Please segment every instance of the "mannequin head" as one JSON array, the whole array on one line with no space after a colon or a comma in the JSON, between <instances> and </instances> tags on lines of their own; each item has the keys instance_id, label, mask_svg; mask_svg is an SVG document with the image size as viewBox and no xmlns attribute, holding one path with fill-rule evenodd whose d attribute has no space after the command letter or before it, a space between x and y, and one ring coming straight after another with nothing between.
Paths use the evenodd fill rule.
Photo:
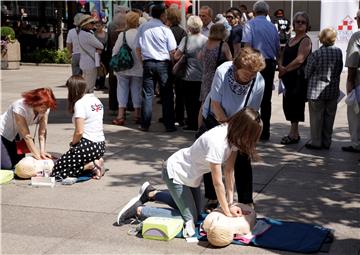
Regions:
<instances>
[{"instance_id":1,"label":"mannequin head","mask_svg":"<svg viewBox=\"0 0 360 255\"><path fill-rule=\"evenodd\" d=\"M44 171L45 172L50 174L54 166L54 162L51 160L38 160L32 157L26 157L22 159L21 159L15 167L15 174L19 177L25 179L26 179L37 176L43 176Z\"/></svg>"},{"instance_id":2,"label":"mannequin head","mask_svg":"<svg viewBox=\"0 0 360 255\"><path fill-rule=\"evenodd\" d=\"M226 216L219 210L211 212L205 219L203 224L203 228L207 233L207 237L209 242L214 246L223 247L231 243L235 234L245 235L251 232L256 222L256 215L255 211L251 207L244 204L239 203L235 205L241 208L243 212L243 216L239 217L230 217Z\"/></svg>"}]
</instances>

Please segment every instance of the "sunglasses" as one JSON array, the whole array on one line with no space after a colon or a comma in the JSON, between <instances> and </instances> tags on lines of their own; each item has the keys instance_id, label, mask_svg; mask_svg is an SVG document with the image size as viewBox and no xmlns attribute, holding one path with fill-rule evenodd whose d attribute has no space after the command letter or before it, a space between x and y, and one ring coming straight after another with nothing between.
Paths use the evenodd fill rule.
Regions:
<instances>
[{"instance_id":1,"label":"sunglasses","mask_svg":"<svg viewBox=\"0 0 360 255\"><path fill-rule=\"evenodd\" d=\"M226 19L234 19L234 17L232 16L226 16Z\"/></svg>"},{"instance_id":2,"label":"sunglasses","mask_svg":"<svg viewBox=\"0 0 360 255\"><path fill-rule=\"evenodd\" d=\"M306 21L295 21L296 24L301 24L299 25L305 24L303 25L307 24Z\"/></svg>"},{"instance_id":3,"label":"sunglasses","mask_svg":"<svg viewBox=\"0 0 360 255\"><path fill-rule=\"evenodd\" d=\"M360 19L360 16L353 17L355 18L353 19L357 20Z\"/></svg>"}]
</instances>

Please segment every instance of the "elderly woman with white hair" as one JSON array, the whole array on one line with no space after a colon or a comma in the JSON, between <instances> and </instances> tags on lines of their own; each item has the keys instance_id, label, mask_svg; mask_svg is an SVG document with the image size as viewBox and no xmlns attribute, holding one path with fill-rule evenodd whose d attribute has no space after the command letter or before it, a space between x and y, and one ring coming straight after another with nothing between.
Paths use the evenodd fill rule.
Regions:
<instances>
[{"instance_id":1,"label":"elderly woman with white hair","mask_svg":"<svg viewBox=\"0 0 360 255\"><path fill-rule=\"evenodd\" d=\"M307 96L309 104L310 127L311 135L311 143L308 143L304 146L309 149L330 149L333 126L337 108L337 100L340 92L339 88L340 80L340 76L343 68L342 51L334 45L337 35L336 30L332 28L324 28L319 35L319 39L322 45L319 49L314 52L309 56L305 70L305 76L308 80L308 85Z\"/></svg>"},{"instance_id":2,"label":"elderly woman with white hair","mask_svg":"<svg viewBox=\"0 0 360 255\"><path fill-rule=\"evenodd\" d=\"M187 21L187 28L189 35L183 38L180 43L178 48L174 56L175 60L179 60L181 56L185 55L187 59L186 70L184 77L182 77L183 86L184 90L184 97L185 105L187 116L187 126L183 127L184 131L197 131L198 127L197 122L198 113L200 108L200 100L199 102L201 84L202 78L202 65L201 61L197 57L198 53L200 52L207 41L207 37L201 34L201 31L203 24L199 16L190 16Z\"/></svg>"}]
</instances>

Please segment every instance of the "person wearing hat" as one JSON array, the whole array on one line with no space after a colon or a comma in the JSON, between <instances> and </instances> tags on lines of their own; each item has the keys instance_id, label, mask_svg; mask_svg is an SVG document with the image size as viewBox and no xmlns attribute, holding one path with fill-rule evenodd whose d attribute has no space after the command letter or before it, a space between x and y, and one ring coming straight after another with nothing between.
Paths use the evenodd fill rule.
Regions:
<instances>
[{"instance_id":1,"label":"person wearing hat","mask_svg":"<svg viewBox=\"0 0 360 255\"><path fill-rule=\"evenodd\" d=\"M69 56L72 60L71 64L72 70L72 75L81 75L82 73L79 63L80 61L80 49L79 45L78 40L79 25L80 19L84 14L82 13L78 13L74 16L74 20L73 24L76 26L74 28L70 29L67 35L66 44L68 50Z\"/></svg>"},{"instance_id":2,"label":"person wearing hat","mask_svg":"<svg viewBox=\"0 0 360 255\"><path fill-rule=\"evenodd\" d=\"M80 17L79 24L80 30L78 34L78 38L80 51L80 67L82 71L84 79L85 79L88 87L88 91L91 93L93 92L95 87L97 76L96 54L97 53L100 55L104 47L102 43L95 37L92 31L94 28L96 21L92 16L88 15L83 15ZM99 61L100 64L100 58Z\"/></svg>"}]
</instances>

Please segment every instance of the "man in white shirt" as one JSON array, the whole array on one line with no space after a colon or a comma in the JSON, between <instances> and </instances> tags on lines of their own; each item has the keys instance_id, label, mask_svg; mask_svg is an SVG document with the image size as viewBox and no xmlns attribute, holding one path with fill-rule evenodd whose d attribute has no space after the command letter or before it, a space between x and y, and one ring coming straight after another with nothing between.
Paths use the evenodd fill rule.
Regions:
<instances>
[{"instance_id":1,"label":"man in white shirt","mask_svg":"<svg viewBox=\"0 0 360 255\"><path fill-rule=\"evenodd\" d=\"M199 17L200 17L203 23L203 27L201 33L207 37L208 37L211 26L215 23L212 22L213 16L213 10L208 6L202 6L200 9Z\"/></svg>"},{"instance_id":2,"label":"man in white shirt","mask_svg":"<svg viewBox=\"0 0 360 255\"><path fill-rule=\"evenodd\" d=\"M72 75L81 75L82 73L79 63L80 61L80 49L78 40L79 24L80 20L83 15L83 13L78 13L74 16L74 20L73 24L75 25L75 28L70 29L67 35L66 44L68 50L69 56L72 60L71 67L72 65Z\"/></svg>"},{"instance_id":3,"label":"man in white shirt","mask_svg":"<svg viewBox=\"0 0 360 255\"><path fill-rule=\"evenodd\" d=\"M144 131L148 131L151 124L152 112L152 103L154 92L154 88L157 82L159 83L161 98L162 96L162 111L166 132L171 132L176 131L174 111L174 97L172 84L169 78L171 74L170 71L171 60L177 46L175 38L172 32L164 23L166 21L165 6L158 4L153 6L151 12L153 19L152 19L140 26L137 36L135 40L136 44L136 51L143 63L143 95L141 119L141 123L140 130Z\"/></svg>"}]
</instances>

